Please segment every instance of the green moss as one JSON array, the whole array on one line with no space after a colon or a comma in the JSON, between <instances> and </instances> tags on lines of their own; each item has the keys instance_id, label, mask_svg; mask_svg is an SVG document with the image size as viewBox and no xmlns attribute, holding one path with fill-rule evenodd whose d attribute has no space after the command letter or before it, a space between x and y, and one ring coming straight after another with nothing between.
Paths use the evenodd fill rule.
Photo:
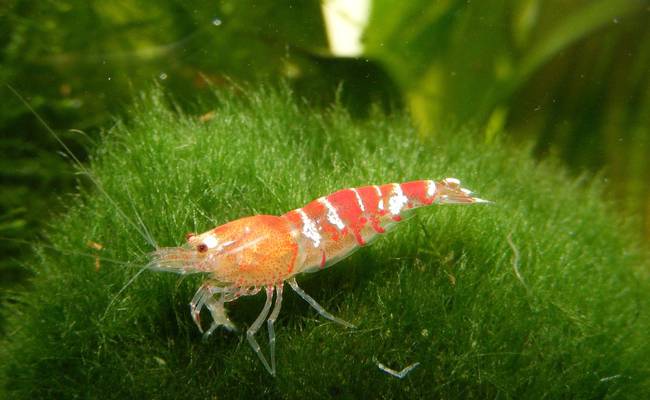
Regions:
<instances>
[{"instance_id":1,"label":"green moss","mask_svg":"<svg viewBox=\"0 0 650 400\"><path fill-rule=\"evenodd\" d=\"M36 246L34 290L20 296L9 312L8 335L2 347L2 384L12 398L90 397L95 398L145 398L319 397L551 398L638 397L650 390L648 359L648 269L632 240L605 204L614 193L584 180L576 182L551 163L533 163L526 151L474 144L471 132L453 132L445 142L419 141L407 118L376 114L366 121L354 121L340 108L318 113L284 92L259 90L246 96L221 96L209 106L198 107L197 115L216 107L213 120L201 122L198 117L173 111L160 93L141 100L130 121L108 132L92 161L92 173L112 200L93 188L69 199L69 212L47 229L48 246ZM278 324L278 378L270 378L241 335L219 331L205 344L191 321L187 305L201 279L147 271L121 290L141 268L151 247L140 233L143 223L160 245L179 245L187 231L202 231L235 218L260 213L280 214L339 188L420 178L440 178L453 175L496 204L488 206L424 208L397 230L332 268L300 279L305 290L335 314L358 325L354 331L323 321L293 293L287 293ZM233 320L243 328L253 321L262 305L262 296L238 300L229 308ZM384 374L374 365L373 357L397 370L416 361L422 364L401 381ZM87 248L89 240L103 245L102 251ZM98 266L92 254L103 257Z\"/></svg>"}]
</instances>

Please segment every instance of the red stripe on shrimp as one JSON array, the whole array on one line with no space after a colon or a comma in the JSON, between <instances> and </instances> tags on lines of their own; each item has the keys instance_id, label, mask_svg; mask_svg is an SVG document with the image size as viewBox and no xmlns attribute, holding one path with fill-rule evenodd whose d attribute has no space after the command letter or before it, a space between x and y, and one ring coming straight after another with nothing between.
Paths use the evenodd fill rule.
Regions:
<instances>
[{"instance_id":1,"label":"red stripe on shrimp","mask_svg":"<svg viewBox=\"0 0 650 400\"><path fill-rule=\"evenodd\" d=\"M316 222L316 223L332 240L337 241L339 240L341 236L345 234L344 230L330 222L327 216L329 211L323 203L319 199L311 202L304 206L303 209L309 218Z\"/></svg>"},{"instance_id":2,"label":"red stripe on shrimp","mask_svg":"<svg viewBox=\"0 0 650 400\"><path fill-rule=\"evenodd\" d=\"M297 210L293 210L284 214L283 217L290 221L293 226L298 230L302 230L303 226L303 222L301 217Z\"/></svg>"},{"instance_id":3,"label":"red stripe on shrimp","mask_svg":"<svg viewBox=\"0 0 650 400\"><path fill-rule=\"evenodd\" d=\"M330 204L339 220L347 226L354 236L358 244L362 246L366 244L361 234L361 231L367 222L367 218L363 215L365 207L360 197L354 189L346 189L334 193L326 197L325 205Z\"/></svg>"},{"instance_id":4,"label":"red stripe on shrimp","mask_svg":"<svg viewBox=\"0 0 650 400\"><path fill-rule=\"evenodd\" d=\"M363 186L355 189L362 201L365 209L366 214L371 215L377 214L379 212L379 208L378 208L380 197L377 192L373 186Z\"/></svg>"},{"instance_id":5,"label":"red stripe on shrimp","mask_svg":"<svg viewBox=\"0 0 650 400\"><path fill-rule=\"evenodd\" d=\"M429 205L433 203L435 189L432 194L431 184L435 185L432 181L420 180L403 183L400 185L403 193L409 199L408 206L410 208L420 205Z\"/></svg>"},{"instance_id":6,"label":"red stripe on shrimp","mask_svg":"<svg viewBox=\"0 0 650 400\"><path fill-rule=\"evenodd\" d=\"M356 189L363 202L365 209L365 211L372 228L378 233L385 233L385 229L380 224L380 217L387 213L380 187L378 186L364 186Z\"/></svg>"},{"instance_id":7,"label":"red stripe on shrimp","mask_svg":"<svg viewBox=\"0 0 650 400\"><path fill-rule=\"evenodd\" d=\"M326 265L326 255L324 251L323 250L322 255L320 266L321 269L324 269Z\"/></svg>"},{"instance_id":8,"label":"red stripe on shrimp","mask_svg":"<svg viewBox=\"0 0 650 400\"><path fill-rule=\"evenodd\" d=\"M289 266L287 273L292 273L296 265L296 262L299 251L299 247L297 243L293 243L291 247L292 247L292 251L293 253L290 261Z\"/></svg>"}]
</instances>

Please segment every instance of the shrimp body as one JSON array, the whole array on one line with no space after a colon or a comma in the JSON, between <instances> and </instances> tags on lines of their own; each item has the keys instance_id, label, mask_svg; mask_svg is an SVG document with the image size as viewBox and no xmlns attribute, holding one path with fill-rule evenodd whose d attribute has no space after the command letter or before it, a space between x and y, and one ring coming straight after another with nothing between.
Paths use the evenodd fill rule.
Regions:
<instances>
[{"instance_id":1,"label":"shrimp body","mask_svg":"<svg viewBox=\"0 0 650 400\"><path fill-rule=\"evenodd\" d=\"M156 249L147 268L184 274L201 273L209 276L197 291L190 303L191 314L199 330L203 332L200 316L204 307L211 313L212 322L204 337L208 336L219 326L234 330L234 325L226 315L224 304L243 296L254 295L264 288L267 297L262 311L247 331L247 339L269 373L275 375L275 342L274 323L281 309L284 282L289 283L293 290L324 317L348 327L352 325L330 314L298 286L294 276L303 272L313 272L332 265L346 257L358 248L369 243L378 235L388 231L412 209L433 204L459 204L488 203L460 186L460 181L454 178L447 178L440 181L422 180L404 183L362 187L342 190L313 201L302 207L280 216L260 215L235 220L200 234L188 234L186 246L159 248L144 226L138 226L117 207L117 212ZM116 202L103 190L100 184L22 96L8 84L9 89L17 96L61 145L80 170L90 178L114 206ZM262 353L255 335L266 320L269 334L270 364Z\"/></svg>"},{"instance_id":2,"label":"shrimp body","mask_svg":"<svg viewBox=\"0 0 650 400\"><path fill-rule=\"evenodd\" d=\"M288 282L296 292L326 318L350 327L352 325L331 315L297 285L295 275L305 272L314 272L332 265L348 256L360 247L368 244L379 235L389 231L415 208L436 204L469 204L486 202L460 186L460 182L453 177L439 181L425 180L345 189L317 199L300 208L288 212L282 216L258 215L235 220L200 234L188 234L186 246L158 249L153 255L153 259L149 266L153 269L184 273L205 273L209 278L197 292L190 305L193 318L201 331L200 312L204 306L210 311L213 321L205 336L209 335L219 326L235 329L225 313L224 304L241 296L255 294L265 287L267 299L261 314L247 331L248 340L268 371L275 376L275 339L273 325L281 306L283 283ZM270 366L254 336L266 319L270 340L271 360ZM274 292L276 305L267 320Z\"/></svg>"},{"instance_id":3,"label":"shrimp body","mask_svg":"<svg viewBox=\"0 0 650 400\"><path fill-rule=\"evenodd\" d=\"M289 220L300 233L298 243L301 250L303 262L295 267L295 272L314 272L334 264L348 256L360 247L369 244L379 235L387 232L406 217L413 209L435 203L474 203L485 201L471 196L471 192L461 188L458 181L452 177L442 181L421 180L399 184L395 183L378 186L367 186L341 190L313 201L301 208L286 213L283 217Z\"/></svg>"}]
</instances>

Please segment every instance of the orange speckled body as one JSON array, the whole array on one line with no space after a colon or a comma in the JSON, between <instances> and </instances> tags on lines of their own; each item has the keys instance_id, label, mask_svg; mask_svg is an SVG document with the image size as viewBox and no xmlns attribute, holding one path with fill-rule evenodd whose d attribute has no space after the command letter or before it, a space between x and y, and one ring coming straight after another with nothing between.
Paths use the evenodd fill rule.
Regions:
<instances>
[{"instance_id":1,"label":"orange speckled body","mask_svg":"<svg viewBox=\"0 0 650 400\"><path fill-rule=\"evenodd\" d=\"M210 271L213 277L220 282L231 284L241 287L260 286L279 283L287 279L287 273L291 270L298 260L298 246L295 238L291 233L292 227L286 220L280 217L268 215L258 215L239 219L220 226L212 230L210 234L214 236L222 246L218 255L214 255L215 261Z\"/></svg>"},{"instance_id":2,"label":"orange speckled body","mask_svg":"<svg viewBox=\"0 0 650 400\"><path fill-rule=\"evenodd\" d=\"M261 314L247 332L249 342L269 372L275 375L275 363L273 323L279 312L282 298L283 282L288 282L294 290L324 317L347 326L351 325L329 314L297 285L294 276L300 273L317 271L334 264L395 226L407 213L416 208L433 204L466 204L486 202L460 186L460 182L453 177L439 181L425 180L345 189L315 200L302 207L288 212L282 216L258 215L235 220L200 234L187 234L187 246L157 249L149 268L182 273L206 273L210 277L197 292L191 303L192 316L201 331L200 312L204 306L210 311L213 321L207 336L218 326L234 328L225 312L223 304L244 295L253 295L266 288L267 300ZM268 319L271 352L271 364L263 356L254 336L268 316L275 293L275 305Z\"/></svg>"}]
</instances>

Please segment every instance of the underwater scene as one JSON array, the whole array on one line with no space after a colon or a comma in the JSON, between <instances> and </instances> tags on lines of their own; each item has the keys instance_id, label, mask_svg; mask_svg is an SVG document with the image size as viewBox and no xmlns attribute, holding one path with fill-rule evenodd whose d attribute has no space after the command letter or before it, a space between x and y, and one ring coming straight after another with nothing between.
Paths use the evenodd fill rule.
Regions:
<instances>
[{"instance_id":1,"label":"underwater scene","mask_svg":"<svg viewBox=\"0 0 650 400\"><path fill-rule=\"evenodd\" d=\"M359 398L404 399L646 399L650 389L650 3L643 0L582 0L388 1L384 0L258 1L249 0L96 2L8 0L0 4L0 174L0 399Z\"/></svg>"}]
</instances>

